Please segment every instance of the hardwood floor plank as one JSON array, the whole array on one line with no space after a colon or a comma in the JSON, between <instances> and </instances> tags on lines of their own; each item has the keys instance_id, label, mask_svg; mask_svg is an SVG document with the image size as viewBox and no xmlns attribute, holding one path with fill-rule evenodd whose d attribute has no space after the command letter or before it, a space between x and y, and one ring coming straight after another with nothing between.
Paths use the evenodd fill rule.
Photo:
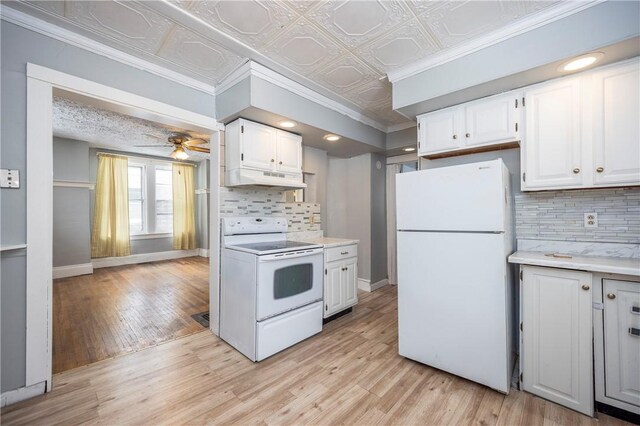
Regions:
<instances>
[{"instance_id":1,"label":"hardwood floor plank","mask_svg":"<svg viewBox=\"0 0 640 426\"><path fill-rule=\"evenodd\" d=\"M280 425L329 424L364 425L489 425L597 424L595 420L534 396L513 389L508 396L444 372L401 357L397 354L396 303L396 288L388 287L370 294L359 295L360 301L352 313L328 324L324 331L259 363L252 362L207 330L125 355L104 360L55 375L53 392L1 409L2 425L79 424L130 425L201 425L205 424ZM108 338L125 343L130 339L152 339L157 330L151 327L138 333L124 329ZM154 266L147 284L159 280L174 282L179 279L171 272L160 278L164 268ZM197 296L177 296L165 306L170 310L179 305L197 305ZM599 424L620 426L626 423L601 414ZM117 271L118 275L133 277L137 271ZM119 318L132 318L138 325L145 318L125 315ZM184 264L196 273L200 265ZM108 342L93 340L96 349ZM169 326L183 327L180 321Z\"/></svg>"},{"instance_id":2,"label":"hardwood floor plank","mask_svg":"<svg viewBox=\"0 0 640 426\"><path fill-rule=\"evenodd\" d=\"M202 326L192 319L191 315L208 310L208 259L199 257L108 268L96 269L93 274L54 280L53 289L53 373L57 373L132 352L173 339L202 331Z\"/></svg>"}]
</instances>

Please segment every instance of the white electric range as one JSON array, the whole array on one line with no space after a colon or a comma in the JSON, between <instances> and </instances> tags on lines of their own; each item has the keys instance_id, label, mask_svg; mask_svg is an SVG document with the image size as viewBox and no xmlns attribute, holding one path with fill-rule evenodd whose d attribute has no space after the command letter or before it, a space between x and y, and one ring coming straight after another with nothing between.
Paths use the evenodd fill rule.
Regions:
<instances>
[{"instance_id":1,"label":"white electric range","mask_svg":"<svg viewBox=\"0 0 640 426\"><path fill-rule=\"evenodd\" d=\"M321 245L286 240L287 219L278 217L231 217L222 219L222 237L220 315L220 337L253 361L260 361L321 331L322 327L323 269L323 249Z\"/></svg>"}]
</instances>

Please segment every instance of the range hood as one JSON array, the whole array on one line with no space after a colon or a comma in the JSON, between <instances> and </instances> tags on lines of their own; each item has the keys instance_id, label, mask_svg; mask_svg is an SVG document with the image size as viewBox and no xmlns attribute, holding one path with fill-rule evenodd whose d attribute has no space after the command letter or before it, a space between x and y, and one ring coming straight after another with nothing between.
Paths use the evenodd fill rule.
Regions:
<instances>
[{"instance_id":1,"label":"range hood","mask_svg":"<svg viewBox=\"0 0 640 426\"><path fill-rule=\"evenodd\" d=\"M225 176L225 186L230 187L255 186L265 186L277 189L303 189L307 187L302 178L302 174L294 173L288 173L276 172L253 170L245 168L238 168L227 172Z\"/></svg>"}]
</instances>

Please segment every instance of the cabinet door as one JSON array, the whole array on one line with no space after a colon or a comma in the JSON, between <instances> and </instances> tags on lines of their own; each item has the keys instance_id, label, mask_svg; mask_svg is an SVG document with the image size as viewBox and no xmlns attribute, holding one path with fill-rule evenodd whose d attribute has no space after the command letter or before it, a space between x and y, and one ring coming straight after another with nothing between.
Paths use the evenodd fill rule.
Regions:
<instances>
[{"instance_id":1,"label":"cabinet door","mask_svg":"<svg viewBox=\"0 0 640 426\"><path fill-rule=\"evenodd\" d=\"M462 140L464 136L460 133L463 126L464 116L464 107L454 107L423 115L419 119L419 155L437 152L457 149L462 147Z\"/></svg>"},{"instance_id":2,"label":"cabinet door","mask_svg":"<svg viewBox=\"0 0 640 426\"><path fill-rule=\"evenodd\" d=\"M270 171L275 169L276 145L276 135L277 129L257 123L245 120L241 121L241 163L242 167L245 167Z\"/></svg>"},{"instance_id":3,"label":"cabinet door","mask_svg":"<svg viewBox=\"0 0 640 426\"><path fill-rule=\"evenodd\" d=\"M302 140L301 136L288 132L277 130L277 154L276 158L277 162L277 171L299 173L302 171Z\"/></svg>"},{"instance_id":4,"label":"cabinet door","mask_svg":"<svg viewBox=\"0 0 640 426\"><path fill-rule=\"evenodd\" d=\"M526 117L525 136L521 152L524 157L523 162L522 189L544 189L574 187L580 186L583 181L581 150L581 103L580 82L579 78L571 78L535 87L525 92L526 105L525 110Z\"/></svg>"},{"instance_id":5,"label":"cabinet door","mask_svg":"<svg viewBox=\"0 0 640 426\"><path fill-rule=\"evenodd\" d=\"M343 273L345 297L344 306L349 307L355 305L357 302L357 258L353 258L344 262L344 269Z\"/></svg>"},{"instance_id":6,"label":"cabinet door","mask_svg":"<svg viewBox=\"0 0 640 426\"><path fill-rule=\"evenodd\" d=\"M604 279L604 331L605 357L605 396L635 405L640 407L640 334L640 283Z\"/></svg>"},{"instance_id":7,"label":"cabinet door","mask_svg":"<svg viewBox=\"0 0 640 426\"><path fill-rule=\"evenodd\" d=\"M340 262L331 262L326 264L327 273L325 277L325 292L324 296L325 308L324 316L325 318L341 310L342 309L345 297L343 290L342 279L343 273L342 269L344 265Z\"/></svg>"},{"instance_id":8,"label":"cabinet door","mask_svg":"<svg viewBox=\"0 0 640 426\"><path fill-rule=\"evenodd\" d=\"M593 103L594 181L596 185L640 184L640 128L637 121L640 116L640 63L634 63L600 72L595 74L593 80Z\"/></svg>"},{"instance_id":9,"label":"cabinet door","mask_svg":"<svg viewBox=\"0 0 640 426\"><path fill-rule=\"evenodd\" d=\"M591 282L591 274L584 272L525 266L523 270L522 318L523 326L523 389L527 391L567 407L591 416L593 411L592 311Z\"/></svg>"},{"instance_id":10,"label":"cabinet door","mask_svg":"<svg viewBox=\"0 0 640 426\"><path fill-rule=\"evenodd\" d=\"M516 128L517 124L517 114L518 110L516 103L520 103L518 94L511 93L506 95L496 96L467 104L465 109L466 113L466 129L464 138L466 146L470 146L515 141L520 139L519 134L519 128Z\"/></svg>"}]
</instances>

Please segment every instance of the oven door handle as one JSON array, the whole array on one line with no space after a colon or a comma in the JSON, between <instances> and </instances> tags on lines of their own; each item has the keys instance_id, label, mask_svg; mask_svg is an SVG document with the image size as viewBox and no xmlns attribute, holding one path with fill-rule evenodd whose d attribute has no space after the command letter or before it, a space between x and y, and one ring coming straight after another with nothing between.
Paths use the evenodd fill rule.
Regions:
<instances>
[{"instance_id":1,"label":"oven door handle","mask_svg":"<svg viewBox=\"0 0 640 426\"><path fill-rule=\"evenodd\" d=\"M279 261L312 256L318 254L322 253L323 249L319 248L317 249L313 249L274 254L269 255L259 256L259 262Z\"/></svg>"}]
</instances>

